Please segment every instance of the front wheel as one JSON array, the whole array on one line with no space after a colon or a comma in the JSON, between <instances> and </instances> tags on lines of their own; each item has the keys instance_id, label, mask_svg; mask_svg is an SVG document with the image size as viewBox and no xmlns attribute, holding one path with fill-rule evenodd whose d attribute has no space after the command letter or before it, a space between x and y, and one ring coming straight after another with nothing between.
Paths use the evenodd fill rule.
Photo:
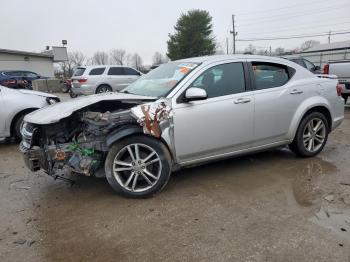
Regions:
<instances>
[{"instance_id":1,"label":"front wheel","mask_svg":"<svg viewBox=\"0 0 350 262\"><path fill-rule=\"evenodd\" d=\"M153 138L145 136L134 136L125 139L113 145L106 158L105 167L106 177L111 187L116 191L124 196L132 198L143 198L151 196L163 189L169 180L171 171L171 159L167 148L159 141Z\"/></svg>"},{"instance_id":2,"label":"front wheel","mask_svg":"<svg viewBox=\"0 0 350 262\"><path fill-rule=\"evenodd\" d=\"M327 141L328 137L329 129L327 120L323 114L319 112L312 112L304 117L299 126L293 141L289 146L292 151L299 156L306 157L311 157L316 155L321 152L325 145Z\"/></svg>"}]
</instances>

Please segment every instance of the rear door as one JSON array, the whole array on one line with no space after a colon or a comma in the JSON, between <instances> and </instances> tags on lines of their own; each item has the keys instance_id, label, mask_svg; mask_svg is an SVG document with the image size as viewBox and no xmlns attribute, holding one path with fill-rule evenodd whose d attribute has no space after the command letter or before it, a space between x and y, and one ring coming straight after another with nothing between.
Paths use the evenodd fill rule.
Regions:
<instances>
[{"instance_id":1,"label":"rear door","mask_svg":"<svg viewBox=\"0 0 350 262\"><path fill-rule=\"evenodd\" d=\"M128 78L125 74L124 68L123 67L111 66L108 70L107 74L107 78L108 78L113 90L115 91L119 91L129 85Z\"/></svg>"},{"instance_id":2,"label":"rear door","mask_svg":"<svg viewBox=\"0 0 350 262\"><path fill-rule=\"evenodd\" d=\"M132 68L126 67L124 67L124 71L126 76L127 76L127 83L129 84L137 80L141 75L141 73Z\"/></svg>"},{"instance_id":3,"label":"rear door","mask_svg":"<svg viewBox=\"0 0 350 262\"><path fill-rule=\"evenodd\" d=\"M288 140L288 133L292 119L298 107L305 98L305 95L303 86L292 81L291 80L296 70L285 65L271 62L251 61L250 66L253 83L255 101L254 132L255 147Z\"/></svg>"}]
</instances>

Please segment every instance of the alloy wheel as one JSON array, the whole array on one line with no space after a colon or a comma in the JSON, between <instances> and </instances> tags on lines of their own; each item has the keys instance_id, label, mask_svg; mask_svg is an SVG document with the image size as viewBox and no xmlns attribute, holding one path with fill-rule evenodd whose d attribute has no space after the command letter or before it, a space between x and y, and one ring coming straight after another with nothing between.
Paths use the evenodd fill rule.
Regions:
<instances>
[{"instance_id":1,"label":"alloy wheel","mask_svg":"<svg viewBox=\"0 0 350 262\"><path fill-rule=\"evenodd\" d=\"M159 180L162 169L162 165L159 156L155 150L149 146L139 143L130 144L122 148L117 154L114 159L113 166L113 174L118 183L125 189L132 192L142 192L147 190L153 187L157 182Z\"/></svg>"},{"instance_id":2,"label":"alloy wheel","mask_svg":"<svg viewBox=\"0 0 350 262\"><path fill-rule=\"evenodd\" d=\"M323 120L319 118L312 118L307 124L304 129L303 136L303 143L306 150L310 152L315 152L319 150L321 148L325 141L326 137L326 128L325 124Z\"/></svg>"}]
</instances>

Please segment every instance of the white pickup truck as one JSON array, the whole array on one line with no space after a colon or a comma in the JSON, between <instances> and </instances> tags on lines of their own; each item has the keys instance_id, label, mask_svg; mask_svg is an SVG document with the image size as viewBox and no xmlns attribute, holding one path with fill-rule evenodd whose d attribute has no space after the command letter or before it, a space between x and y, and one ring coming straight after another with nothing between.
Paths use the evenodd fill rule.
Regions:
<instances>
[{"instance_id":1,"label":"white pickup truck","mask_svg":"<svg viewBox=\"0 0 350 262\"><path fill-rule=\"evenodd\" d=\"M325 74L336 75L338 78L339 83L343 84L342 95L346 103L350 94L350 60L340 60L338 61L330 61L326 64L324 65L324 69L323 73Z\"/></svg>"}]
</instances>

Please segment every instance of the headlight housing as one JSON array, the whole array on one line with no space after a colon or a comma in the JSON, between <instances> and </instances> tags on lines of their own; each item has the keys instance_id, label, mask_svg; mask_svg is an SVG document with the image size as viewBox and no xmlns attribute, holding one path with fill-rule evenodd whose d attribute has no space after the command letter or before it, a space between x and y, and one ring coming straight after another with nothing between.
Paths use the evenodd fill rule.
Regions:
<instances>
[{"instance_id":1,"label":"headlight housing","mask_svg":"<svg viewBox=\"0 0 350 262\"><path fill-rule=\"evenodd\" d=\"M49 105L55 104L61 101L60 100L58 97L47 97L46 100Z\"/></svg>"}]
</instances>

